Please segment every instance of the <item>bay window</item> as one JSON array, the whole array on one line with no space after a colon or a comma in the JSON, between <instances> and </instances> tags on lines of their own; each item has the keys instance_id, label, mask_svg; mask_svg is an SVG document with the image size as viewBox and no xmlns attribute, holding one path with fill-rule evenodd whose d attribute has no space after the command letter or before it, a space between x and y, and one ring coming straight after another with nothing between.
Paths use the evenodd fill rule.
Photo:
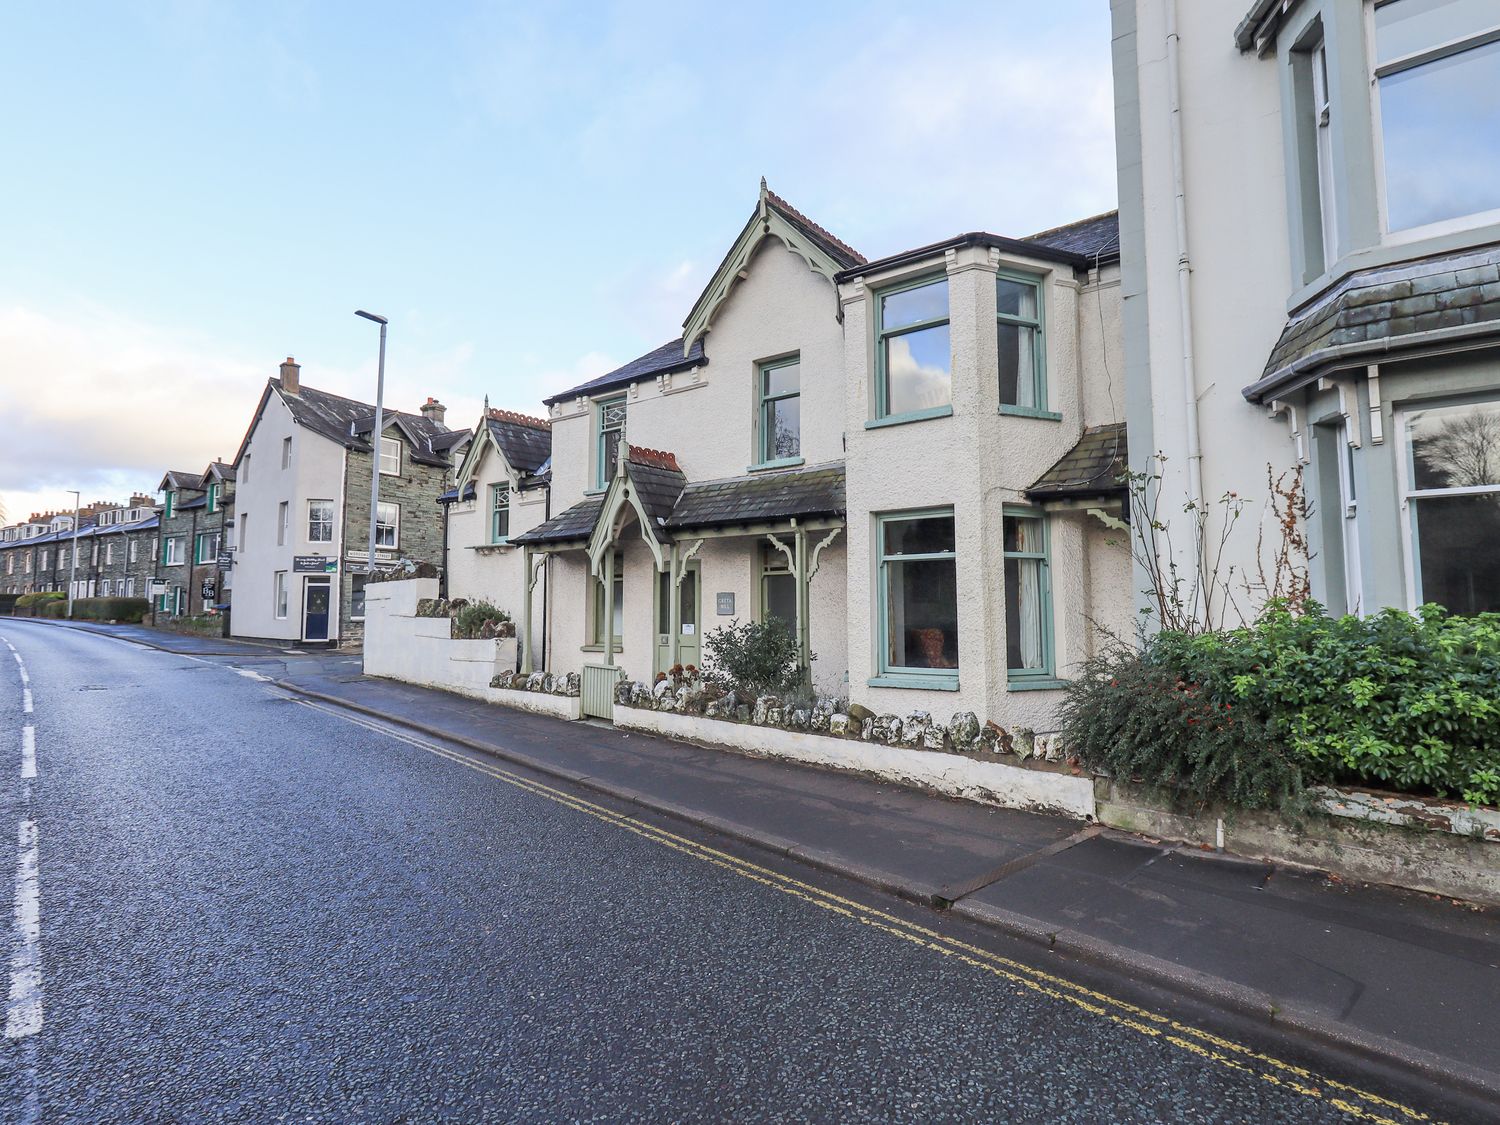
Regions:
<instances>
[{"instance_id":1,"label":"bay window","mask_svg":"<svg viewBox=\"0 0 1500 1125\"><path fill-rule=\"evenodd\" d=\"M1401 430L1405 457L1404 504L1408 520L1409 566L1413 606L1434 602L1459 615L1500 610L1500 569L1494 562L1500 555L1500 397L1481 400L1410 408L1402 412Z\"/></svg>"},{"instance_id":2,"label":"bay window","mask_svg":"<svg viewBox=\"0 0 1500 1125\"><path fill-rule=\"evenodd\" d=\"M930 415L951 410L951 358L947 277L911 282L879 293L877 304L877 331L875 414L877 419Z\"/></svg>"},{"instance_id":3,"label":"bay window","mask_svg":"<svg viewBox=\"0 0 1500 1125\"><path fill-rule=\"evenodd\" d=\"M1492 0L1387 0L1374 6L1375 78L1378 89L1380 136L1383 146L1387 230L1399 231L1500 209L1500 148L1481 139L1493 136L1500 113L1500 7Z\"/></svg>"},{"instance_id":4,"label":"bay window","mask_svg":"<svg viewBox=\"0 0 1500 1125\"><path fill-rule=\"evenodd\" d=\"M1012 687L1040 680L1050 681L1054 674L1048 529L1044 515L1039 511L1021 508L1006 508L1003 517L1002 544L1006 613L1007 669Z\"/></svg>"},{"instance_id":5,"label":"bay window","mask_svg":"<svg viewBox=\"0 0 1500 1125\"><path fill-rule=\"evenodd\" d=\"M1020 411L1046 411L1047 403L1042 326L1042 298L1040 281L1034 276L1000 274L996 280L997 309L999 399L1002 409L1016 408Z\"/></svg>"},{"instance_id":6,"label":"bay window","mask_svg":"<svg viewBox=\"0 0 1500 1125\"><path fill-rule=\"evenodd\" d=\"M877 516L879 652L879 672L915 686L957 688L958 630L955 523L951 509Z\"/></svg>"}]
</instances>

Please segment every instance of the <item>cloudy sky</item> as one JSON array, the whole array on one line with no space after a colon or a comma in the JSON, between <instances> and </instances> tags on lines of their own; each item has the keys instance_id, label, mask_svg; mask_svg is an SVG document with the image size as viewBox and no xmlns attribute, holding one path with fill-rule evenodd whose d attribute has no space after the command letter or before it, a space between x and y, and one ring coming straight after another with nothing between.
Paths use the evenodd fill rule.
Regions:
<instances>
[{"instance_id":1,"label":"cloudy sky","mask_svg":"<svg viewBox=\"0 0 1500 1125\"><path fill-rule=\"evenodd\" d=\"M0 257L0 500L12 521L83 491L85 501L154 489L166 468L199 471L211 458L233 456L265 378L293 354L310 386L372 398L376 330L351 314L361 306L390 317L387 402L408 410L433 394L450 406L449 424L470 425L487 393L493 404L537 413L541 396L602 372L674 337L696 294L751 211L762 174L777 192L872 258L974 228L1020 236L1115 206L1107 5L1096 0L756 4L332 3L80 2L8 5L0 16L0 104L4 104L6 235Z\"/></svg>"}]
</instances>

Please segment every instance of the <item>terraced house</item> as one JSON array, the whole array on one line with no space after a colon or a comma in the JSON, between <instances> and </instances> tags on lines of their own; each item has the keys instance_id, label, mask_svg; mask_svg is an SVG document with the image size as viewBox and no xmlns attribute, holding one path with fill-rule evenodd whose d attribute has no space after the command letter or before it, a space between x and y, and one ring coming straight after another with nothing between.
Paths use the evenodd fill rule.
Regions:
<instances>
[{"instance_id":1,"label":"terraced house","mask_svg":"<svg viewBox=\"0 0 1500 1125\"><path fill-rule=\"evenodd\" d=\"M375 566L393 566L405 560L440 564L444 546L440 497L448 489L454 455L467 441L470 433L446 428L444 407L432 398L416 413L386 410L381 433L373 439L375 407L302 384L299 365L290 357L267 382L233 465L235 485L234 605L231 628L234 636L317 642L357 642L362 635L372 473L378 462L381 483Z\"/></svg>"},{"instance_id":2,"label":"terraced house","mask_svg":"<svg viewBox=\"0 0 1500 1125\"><path fill-rule=\"evenodd\" d=\"M864 702L873 710L974 711L1006 724L1042 722L1070 662L1090 650L1089 619L1119 622L1130 617L1128 553L1120 542L1126 438L1109 374L1119 370L1118 242L1113 214L1021 239L974 232L872 262L762 186L756 207L685 319L682 336L597 379L547 399L552 429L552 518L509 540L523 549L527 575L548 575L546 607L522 601L523 640L545 624L547 670L583 673L586 708L608 711L608 685L624 665L636 679L702 658L705 633L734 620L778 618L791 629L818 691Z\"/></svg>"},{"instance_id":3,"label":"terraced house","mask_svg":"<svg viewBox=\"0 0 1500 1125\"><path fill-rule=\"evenodd\" d=\"M156 613L170 616L216 614L228 609L232 571L225 553L232 549L234 485L234 468L215 460L202 474L168 471L157 488L162 496L160 520L161 535L157 574L169 582L165 592L157 596Z\"/></svg>"},{"instance_id":4,"label":"terraced house","mask_svg":"<svg viewBox=\"0 0 1500 1125\"><path fill-rule=\"evenodd\" d=\"M1267 465L1278 475L1302 468L1314 509L1309 531L1313 595L1339 613L1438 603L1458 614L1500 609L1500 282L1500 5L1488 0L1113 0L1129 421L1137 469L1157 450L1165 452L1171 504L1237 492L1257 513L1267 501ZM1253 530L1232 544L1229 561L1252 576L1263 562ZM1176 543L1192 540L1176 516Z\"/></svg>"},{"instance_id":5,"label":"terraced house","mask_svg":"<svg viewBox=\"0 0 1500 1125\"><path fill-rule=\"evenodd\" d=\"M145 596L147 581L155 570L157 516L152 498L138 493L124 503L96 502L80 509L77 535L73 534L73 513L45 513L0 531L0 593L17 594L47 591L67 592L71 579L75 597L110 596ZM78 551L75 569L71 552Z\"/></svg>"}]
</instances>

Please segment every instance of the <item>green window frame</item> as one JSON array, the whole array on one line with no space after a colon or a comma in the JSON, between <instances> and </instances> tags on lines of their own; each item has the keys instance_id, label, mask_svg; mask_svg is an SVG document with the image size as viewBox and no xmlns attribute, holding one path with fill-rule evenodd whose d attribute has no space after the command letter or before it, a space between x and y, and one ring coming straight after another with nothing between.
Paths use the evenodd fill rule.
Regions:
<instances>
[{"instance_id":1,"label":"green window frame","mask_svg":"<svg viewBox=\"0 0 1500 1125\"><path fill-rule=\"evenodd\" d=\"M510 487L508 483L498 483L490 486L491 496L490 539L491 544L503 544L508 542L510 527Z\"/></svg>"},{"instance_id":2,"label":"green window frame","mask_svg":"<svg viewBox=\"0 0 1500 1125\"><path fill-rule=\"evenodd\" d=\"M802 464L800 437L800 353L757 364L757 434L756 467L762 468ZM795 407L796 431L788 436L785 429L785 414ZM786 385L790 369L793 382L790 390ZM778 420L782 421L782 428L778 430Z\"/></svg>"},{"instance_id":3,"label":"green window frame","mask_svg":"<svg viewBox=\"0 0 1500 1125\"><path fill-rule=\"evenodd\" d=\"M621 444L624 440L627 408L626 396L620 395L598 401L596 415L595 486L599 491L607 488L615 470Z\"/></svg>"},{"instance_id":4,"label":"green window frame","mask_svg":"<svg viewBox=\"0 0 1500 1125\"><path fill-rule=\"evenodd\" d=\"M603 625L604 611L604 585L602 580L590 574L591 602L589 626L589 644L602 648L605 642ZM624 610L624 563L622 554L616 553L614 564L614 618L623 630ZM622 649L622 634L616 631L613 638L615 649Z\"/></svg>"},{"instance_id":5,"label":"green window frame","mask_svg":"<svg viewBox=\"0 0 1500 1125\"><path fill-rule=\"evenodd\" d=\"M759 618L763 623L775 618L783 621L792 632L797 636L797 594L795 578L785 556L779 549L768 543L762 543L757 558L758 566ZM773 612L773 605L778 599L771 594L773 586L781 587L783 592L780 600L784 601L789 592L792 610L791 620Z\"/></svg>"},{"instance_id":6,"label":"green window frame","mask_svg":"<svg viewBox=\"0 0 1500 1125\"><path fill-rule=\"evenodd\" d=\"M206 493L206 510L209 514L218 512L218 489L219 487L217 483L210 483L207 488Z\"/></svg>"},{"instance_id":7,"label":"green window frame","mask_svg":"<svg viewBox=\"0 0 1500 1125\"><path fill-rule=\"evenodd\" d=\"M1049 686L1056 682L1050 556L1050 522L1040 509L1008 505L1003 508L1002 546L1004 591L1006 612L1007 678L1012 686L1042 685Z\"/></svg>"},{"instance_id":8,"label":"green window frame","mask_svg":"<svg viewBox=\"0 0 1500 1125\"><path fill-rule=\"evenodd\" d=\"M168 519L172 518L174 514L175 500L175 493L172 489L164 492L164 507L163 518Z\"/></svg>"},{"instance_id":9,"label":"green window frame","mask_svg":"<svg viewBox=\"0 0 1500 1125\"><path fill-rule=\"evenodd\" d=\"M195 537L194 564L202 564L216 561L218 533L200 533Z\"/></svg>"},{"instance_id":10,"label":"green window frame","mask_svg":"<svg viewBox=\"0 0 1500 1125\"><path fill-rule=\"evenodd\" d=\"M876 323L875 421L893 420L914 421L924 418L952 415L952 365L951 342L948 336L951 312L946 273L930 274L879 290L875 295ZM943 338L948 345L946 358L947 393L946 402L918 406L903 400L893 402L890 381L891 369L890 352L908 338L939 329L943 329ZM942 289L944 315L925 317L888 324L887 304L893 299L929 287Z\"/></svg>"},{"instance_id":11,"label":"green window frame","mask_svg":"<svg viewBox=\"0 0 1500 1125\"><path fill-rule=\"evenodd\" d=\"M1001 270L996 277L998 366L997 375L1001 412L1055 417L1048 409L1045 348L1045 306L1042 279L1035 275Z\"/></svg>"},{"instance_id":12,"label":"green window frame","mask_svg":"<svg viewBox=\"0 0 1500 1125\"><path fill-rule=\"evenodd\" d=\"M957 690L959 673L956 525L954 508L932 508L879 514L876 518L878 673L871 686L896 686ZM936 531L941 540L945 520L948 546L939 549L912 550L899 543L893 544L893 533L902 524L915 524L925 521L937 521ZM939 615L913 623L908 620L916 596ZM942 575L944 562L952 569L947 583L952 595L944 600ZM903 594L898 604L891 596L893 586L900 584ZM901 620L900 634L894 624L898 609ZM907 567L920 568L908 577Z\"/></svg>"}]
</instances>

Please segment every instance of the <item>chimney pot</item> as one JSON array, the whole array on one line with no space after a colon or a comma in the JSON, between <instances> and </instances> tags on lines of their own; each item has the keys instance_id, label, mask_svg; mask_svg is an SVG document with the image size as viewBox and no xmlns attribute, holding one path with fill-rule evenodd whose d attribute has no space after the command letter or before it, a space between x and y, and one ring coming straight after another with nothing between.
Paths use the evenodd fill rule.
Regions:
<instances>
[{"instance_id":1,"label":"chimney pot","mask_svg":"<svg viewBox=\"0 0 1500 1125\"><path fill-rule=\"evenodd\" d=\"M300 393L300 367L290 355L280 366L280 377L282 388L286 393L296 395Z\"/></svg>"},{"instance_id":2,"label":"chimney pot","mask_svg":"<svg viewBox=\"0 0 1500 1125\"><path fill-rule=\"evenodd\" d=\"M429 396L424 404L419 408L422 416L440 427L444 427L446 407L433 397Z\"/></svg>"}]
</instances>

